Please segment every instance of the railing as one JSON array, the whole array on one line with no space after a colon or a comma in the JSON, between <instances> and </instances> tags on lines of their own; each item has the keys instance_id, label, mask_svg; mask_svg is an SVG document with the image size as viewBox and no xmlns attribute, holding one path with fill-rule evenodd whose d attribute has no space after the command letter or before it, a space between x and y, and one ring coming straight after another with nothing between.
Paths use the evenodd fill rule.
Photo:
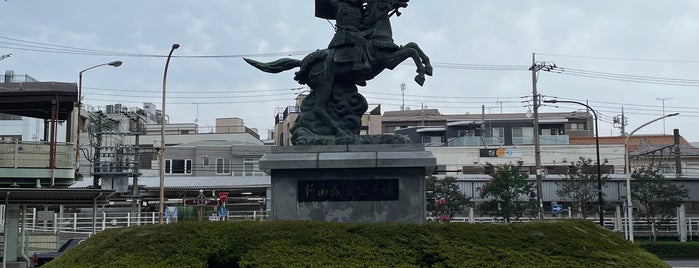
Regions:
<instances>
[{"instance_id":1,"label":"railing","mask_svg":"<svg viewBox=\"0 0 699 268\"><path fill-rule=\"evenodd\" d=\"M0 168L48 168L50 165L50 144L45 142L21 142L17 141L13 142L6 142L0 142ZM73 168L73 161L74 157L71 157L73 150L73 145L65 143L57 143L55 159L56 168Z\"/></svg>"},{"instance_id":2,"label":"railing","mask_svg":"<svg viewBox=\"0 0 699 268\"><path fill-rule=\"evenodd\" d=\"M674 219L655 227L658 236L679 236L680 223L675 219ZM491 217L474 217L472 218L460 216L456 216L451 219L451 222L458 223L506 223L502 220ZM607 229L617 232L623 233L627 222L625 219L605 218L603 226ZM651 231L651 225L644 220L634 220L634 232L635 236L649 236ZM687 227L687 237L699 236L699 217L687 217L685 223ZM514 222L528 222L535 221L538 219L525 217L527 218L520 218ZM543 220L551 220L570 219L570 217L547 217ZM589 218L587 219L597 223L599 219Z\"/></svg>"},{"instance_id":3,"label":"railing","mask_svg":"<svg viewBox=\"0 0 699 268\"><path fill-rule=\"evenodd\" d=\"M472 146L495 145L505 145L504 140L500 138L489 138L478 136L463 136L461 137L457 137L449 138L446 146ZM539 138L540 144L545 145L566 145L570 144L569 137L568 135L540 135ZM512 143L516 145L529 145L534 143L533 137L513 137Z\"/></svg>"},{"instance_id":4,"label":"railing","mask_svg":"<svg viewBox=\"0 0 699 268\"><path fill-rule=\"evenodd\" d=\"M24 223L28 231L51 232L55 233L62 232L92 233L93 229L93 218L91 213L53 213L53 218L49 220L45 218L38 219L38 213L36 209L31 209L27 211L27 217ZM143 212L139 213L125 212L111 212L101 211L96 214L94 221L94 229L96 233L108 229L153 224L157 224L159 219L159 212ZM254 211L228 211L226 216L222 220L233 221L264 221L268 220L268 216L266 212ZM164 218L165 223L170 223L178 220L166 214ZM209 215L203 215L202 221L207 221Z\"/></svg>"},{"instance_id":5,"label":"railing","mask_svg":"<svg viewBox=\"0 0 699 268\"><path fill-rule=\"evenodd\" d=\"M570 144L569 137L568 135L540 135L539 137L539 141L541 145L566 145Z\"/></svg>"}]
</instances>

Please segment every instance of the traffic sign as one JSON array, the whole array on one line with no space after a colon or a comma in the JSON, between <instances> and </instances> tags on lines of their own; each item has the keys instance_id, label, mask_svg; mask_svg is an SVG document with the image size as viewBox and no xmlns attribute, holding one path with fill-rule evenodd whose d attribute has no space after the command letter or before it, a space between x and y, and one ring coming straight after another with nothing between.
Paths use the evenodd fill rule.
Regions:
<instances>
[{"instance_id":1,"label":"traffic sign","mask_svg":"<svg viewBox=\"0 0 699 268\"><path fill-rule=\"evenodd\" d=\"M228 192L219 192L219 198L221 203L224 204L225 204L228 194Z\"/></svg>"},{"instance_id":2,"label":"traffic sign","mask_svg":"<svg viewBox=\"0 0 699 268\"><path fill-rule=\"evenodd\" d=\"M227 210L225 206L221 206L218 212L218 215L221 217L225 218L227 215Z\"/></svg>"},{"instance_id":3,"label":"traffic sign","mask_svg":"<svg viewBox=\"0 0 699 268\"><path fill-rule=\"evenodd\" d=\"M552 213L562 213L563 209L562 205L560 204L553 204L552 207Z\"/></svg>"}]
</instances>

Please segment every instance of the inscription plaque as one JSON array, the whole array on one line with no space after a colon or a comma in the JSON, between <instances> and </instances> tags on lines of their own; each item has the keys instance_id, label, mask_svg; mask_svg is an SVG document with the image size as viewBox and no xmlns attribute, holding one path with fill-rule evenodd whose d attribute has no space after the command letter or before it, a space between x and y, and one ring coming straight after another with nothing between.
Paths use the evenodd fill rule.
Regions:
<instances>
[{"instance_id":1,"label":"inscription plaque","mask_svg":"<svg viewBox=\"0 0 699 268\"><path fill-rule=\"evenodd\" d=\"M298 202L312 202L335 201L395 201L399 200L399 179L375 179L371 180L298 180Z\"/></svg>"}]
</instances>

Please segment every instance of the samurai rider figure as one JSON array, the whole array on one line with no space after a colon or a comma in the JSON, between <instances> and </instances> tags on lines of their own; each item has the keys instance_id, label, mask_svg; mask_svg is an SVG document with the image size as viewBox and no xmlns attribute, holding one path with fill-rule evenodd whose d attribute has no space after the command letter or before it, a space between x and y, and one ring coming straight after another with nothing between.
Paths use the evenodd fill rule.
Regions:
<instances>
[{"instance_id":1,"label":"samurai rider figure","mask_svg":"<svg viewBox=\"0 0 699 268\"><path fill-rule=\"evenodd\" d=\"M365 48L366 42L365 33L362 32L364 12L364 0L330 0L329 2L335 9L336 31L328 47L329 48L335 49L334 61L339 62L352 62L352 71L367 72L371 70L371 65L367 62Z\"/></svg>"}]
</instances>

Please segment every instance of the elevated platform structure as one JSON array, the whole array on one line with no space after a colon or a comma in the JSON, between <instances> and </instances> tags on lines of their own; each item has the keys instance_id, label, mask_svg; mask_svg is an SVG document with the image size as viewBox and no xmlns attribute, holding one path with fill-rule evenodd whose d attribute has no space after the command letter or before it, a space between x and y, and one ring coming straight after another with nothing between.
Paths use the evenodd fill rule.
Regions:
<instances>
[{"instance_id":1,"label":"elevated platform structure","mask_svg":"<svg viewBox=\"0 0 699 268\"><path fill-rule=\"evenodd\" d=\"M24 187L37 188L46 186L55 187L67 187L75 182L75 165L73 156L75 144L71 143L73 127L73 111L78 99L78 89L76 83L52 82L12 82L10 83L0 83L0 113L36 118L44 120L43 136L40 142L16 141L6 141L0 143L0 187ZM58 141L59 122L65 126L66 136L65 141Z\"/></svg>"}]
</instances>

